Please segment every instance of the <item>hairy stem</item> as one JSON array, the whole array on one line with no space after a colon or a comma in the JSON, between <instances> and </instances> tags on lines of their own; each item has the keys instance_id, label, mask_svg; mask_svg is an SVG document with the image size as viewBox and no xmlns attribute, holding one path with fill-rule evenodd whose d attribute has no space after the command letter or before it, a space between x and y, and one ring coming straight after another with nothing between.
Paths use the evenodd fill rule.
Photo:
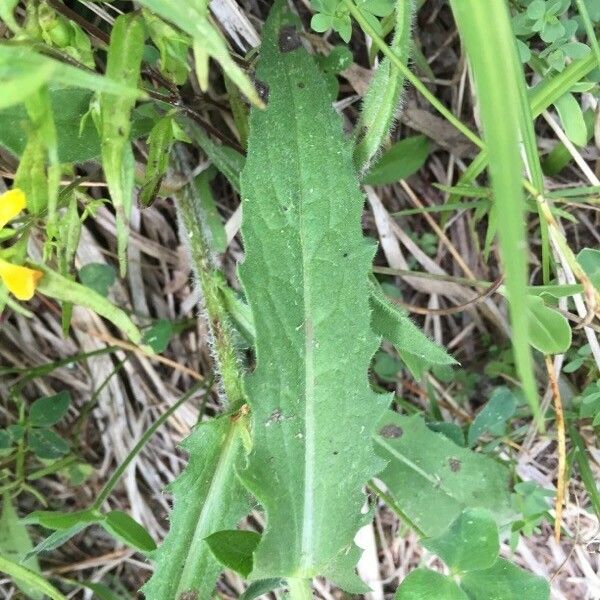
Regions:
<instances>
[{"instance_id":1,"label":"hairy stem","mask_svg":"<svg viewBox=\"0 0 600 600\"><path fill-rule=\"evenodd\" d=\"M429 101L434 108L450 122L453 126L478 147L484 149L485 145L480 138L467 127L444 106L410 70L407 65L403 63L401 59L385 42L372 27L352 0L343 0L350 13L354 18L366 34L370 36L373 42L392 63L404 77L411 82L416 89Z\"/></svg>"},{"instance_id":2,"label":"hairy stem","mask_svg":"<svg viewBox=\"0 0 600 600\"><path fill-rule=\"evenodd\" d=\"M185 150L180 146L175 149L176 165L188 181L177 193L177 208L184 235L188 242L193 267L202 294L206 318L214 346L215 369L219 372L223 389L229 408L236 409L243 405L244 397L241 371L234 341L233 330L228 317L227 312L221 301L219 289L223 277L214 263L210 241L210 234L203 225L206 221L200 216L200 202L193 183L191 171Z\"/></svg>"}]
</instances>

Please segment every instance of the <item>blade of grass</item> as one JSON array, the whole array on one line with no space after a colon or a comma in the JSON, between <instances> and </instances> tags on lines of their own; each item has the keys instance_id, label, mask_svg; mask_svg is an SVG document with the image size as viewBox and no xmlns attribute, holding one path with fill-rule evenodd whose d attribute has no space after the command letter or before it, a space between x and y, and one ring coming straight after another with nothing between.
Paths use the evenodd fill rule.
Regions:
<instances>
[{"instance_id":1,"label":"blade of grass","mask_svg":"<svg viewBox=\"0 0 600 600\"><path fill-rule=\"evenodd\" d=\"M25 582L30 586L48 596L53 600L66 600L66 597L53 586L44 579L44 577L0 555L0 571L10 576L11 578Z\"/></svg>"},{"instance_id":2,"label":"blade of grass","mask_svg":"<svg viewBox=\"0 0 600 600\"><path fill-rule=\"evenodd\" d=\"M142 436L134 447L129 453L125 459L113 473L109 480L98 495L96 499L90 507L90 510L99 510L104 502L109 496L132 461L146 445L148 441L154 434L170 417L174 412L194 395L201 388L209 389L212 384L212 380L204 384L199 384L195 385L161 415L148 429Z\"/></svg>"},{"instance_id":3,"label":"blade of grass","mask_svg":"<svg viewBox=\"0 0 600 600\"><path fill-rule=\"evenodd\" d=\"M578 10L583 22L584 27L590 44L598 64L600 64L600 45L596 36L594 28L594 25L591 20L584 0L576 0Z\"/></svg>"},{"instance_id":4,"label":"blade of grass","mask_svg":"<svg viewBox=\"0 0 600 600\"><path fill-rule=\"evenodd\" d=\"M528 95L530 103L532 117L536 118L574 85L600 64L592 53L585 58L573 61L564 70L553 77L545 78L538 84L529 90ZM473 183L486 167L488 162L487 150L484 149L471 163L456 185L463 185ZM457 201L458 195L450 196L449 200Z\"/></svg>"},{"instance_id":5,"label":"blade of grass","mask_svg":"<svg viewBox=\"0 0 600 600\"><path fill-rule=\"evenodd\" d=\"M463 44L470 61L478 97L487 146L492 187L497 209L503 215L498 220L499 239L506 277L506 288L510 306L513 348L517 367L525 395L540 429L543 427L529 341L526 305L527 285L527 248L525 218L525 201L521 186L522 170L519 146L519 131L523 120L519 110L522 104L519 83L522 72L502 67L498 60L498 56L509 57L509 64L516 65L516 48L507 7L504 2L483 3L478 0L451 0L451 5Z\"/></svg>"}]
</instances>

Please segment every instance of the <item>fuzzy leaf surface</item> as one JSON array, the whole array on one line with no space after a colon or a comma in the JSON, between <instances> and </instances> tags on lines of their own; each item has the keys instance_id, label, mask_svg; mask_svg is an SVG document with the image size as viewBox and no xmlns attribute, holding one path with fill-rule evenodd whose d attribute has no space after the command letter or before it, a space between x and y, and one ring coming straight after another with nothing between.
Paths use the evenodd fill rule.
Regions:
<instances>
[{"instance_id":1,"label":"fuzzy leaf surface","mask_svg":"<svg viewBox=\"0 0 600 600\"><path fill-rule=\"evenodd\" d=\"M266 509L267 527L254 556L253 578L308 578L323 574L350 591L362 588L353 570L359 555L352 539L361 525L362 487L384 464L376 455L370 440L387 401L368 387L367 368L379 342L370 327L368 274L375 249L361 236L362 197L352 163L351 150L342 133L342 123L330 104L325 81L291 24L290 18L277 2L265 27L264 42L256 76L269 89L267 109L252 111L247 162L241 180L244 221L242 227L246 256L239 270L256 327L256 369L245 382L253 420L254 445L242 479Z\"/></svg>"},{"instance_id":2,"label":"fuzzy leaf surface","mask_svg":"<svg viewBox=\"0 0 600 600\"><path fill-rule=\"evenodd\" d=\"M169 489L174 494L174 505L170 519L170 530L163 543L151 556L155 563L155 569L152 577L143 589L146 600L177 600L189 593L200 599L212 597L217 578L222 568L211 552L205 538L221 529L231 529L250 510L248 498L236 475L234 466L242 450L240 431L243 426L242 422L233 420L229 414L201 424L181 445L189 454L188 466L178 479L171 484Z\"/></svg>"}]
</instances>

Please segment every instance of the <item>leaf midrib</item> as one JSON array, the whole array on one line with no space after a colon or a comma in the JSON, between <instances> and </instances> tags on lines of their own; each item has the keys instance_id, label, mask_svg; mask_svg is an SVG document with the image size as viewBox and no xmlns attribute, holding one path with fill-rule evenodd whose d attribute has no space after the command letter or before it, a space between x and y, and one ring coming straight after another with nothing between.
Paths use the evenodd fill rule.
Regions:
<instances>
[{"instance_id":1,"label":"leaf midrib","mask_svg":"<svg viewBox=\"0 0 600 600\"><path fill-rule=\"evenodd\" d=\"M212 522L212 515L219 512L222 494L221 489L225 487L229 476L228 472L235 457L235 446L234 441L237 427L236 423L232 421L229 426L223 441L222 451L220 455L211 481L205 496L206 500L201 506L193 536L189 547L193 550L186 558L177 586L176 595L189 590L192 586L194 565L195 561L189 559L199 556L193 549L199 550L207 534L206 526Z\"/></svg>"}]
</instances>

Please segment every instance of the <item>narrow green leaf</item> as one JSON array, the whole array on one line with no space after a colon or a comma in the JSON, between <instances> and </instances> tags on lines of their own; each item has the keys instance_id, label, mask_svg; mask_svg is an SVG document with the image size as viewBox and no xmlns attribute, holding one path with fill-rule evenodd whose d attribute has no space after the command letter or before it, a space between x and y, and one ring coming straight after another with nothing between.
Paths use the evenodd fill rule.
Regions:
<instances>
[{"instance_id":1,"label":"narrow green leaf","mask_svg":"<svg viewBox=\"0 0 600 600\"><path fill-rule=\"evenodd\" d=\"M212 252L221 253L227 249L227 237L222 219L217 209L217 206L210 187L210 182L217 171L212 167L199 174L194 181L198 194L199 200L198 215L208 232Z\"/></svg>"},{"instance_id":2,"label":"narrow green leaf","mask_svg":"<svg viewBox=\"0 0 600 600\"><path fill-rule=\"evenodd\" d=\"M527 247L525 202L521 186L522 172L519 143L519 132L523 120L521 116L521 101L522 71L511 68L498 68L498 56L508 57L508 64L517 65L515 40L506 2L483 3L479 0L451 0L452 9L472 68L486 142L494 201L498 217L498 230L511 316L512 338L515 360L525 395L540 426L543 426L540 415L539 402L528 335L526 286L527 282Z\"/></svg>"},{"instance_id":3,"label":"narrow green leaf","mask_svg":"<svg viewBox=\"0 0 600 600\"><path fill-rule=\"evenodd\" d=\"M456 445L444 435L431 431L419 416L407 417L388 411L380 423L376 440L378 451L390 464L377 476L386 486L393 500L425 536L440 536L466 507L486 508L491 511L501 526L508 522L510 513L509 473L507 468L488 457Z\"/></svg>"},{"instance_id":4,"label":"narrow green leaf","mask_svg":"<svg viewBox=\"0 0 600 600\"><path fill-rule=\"evenodd\" d=\"M550 588L548 582L542 578L533 575L521 569L510 562L503 559L499 559L491 568L467 573L462 577L461 586L474 600L549 600Z\"/></svg>"},{"instance_id":5,"label":"narrow green leaf","mask_svg":"<svg viewBox=\"0 0 600 600\"><path fill-rule=\"evenodd\" d=\"M174 498L174 506L170 520L170 531L164 541L151 557L155 564L154 574L142 589L147 600L172 600L185 596L186 592L199 598L211 598L221 567L210 551L206 538L217 531L235 527L237 523L249 510L249 501L235 473L235 466L242 456L242 431L245 426L244 419L235 420L231 415L224 415L199 426L181 445L189 454L188 466L179 478L169 486Z\"/></svg>"},{"instance_id":6,"label":"narrow green leaf","mask_svg":"<svg viewBox=\"0 0 600 600\"><path fill-rule=\"evenodd\" d=\"M61 593L53 586L41 575L29 569L24 567L0 554L0 571L10 576L18 587L23 590L31 600L41 600L45 595L49 596L52 600L67 600L65 596Z\"/></svg>"},{"instance_id":7,"label":"narrow green leaf","mask_svg":"<svg viewBox=\"0 0 600 600\"><path fill-rule=\"evenodd\" d=\"M375 249L362 237L360 222L363 202L339 116L333 111L323 76L302 45L289 12L277 1L266 24L256 77L270 88L267 110L251 112L247 163L242 174L244 261L239 270L256 326L256 369L245 382L251 408L254 442L247 468L240 473L244 482L265 508L268 524L254 556L253 579L284 577L302 580L324 574L346 590L359 592L365 588L353 571L359 555L352 541L363 520L359 512L364 500L361 488L383 465L373 451L370 438L388 400L370 390L366 371L379 342L370 329L368 274Z\"/></svg>"},{"instance_id":8,"label":"narrow green leaf","mask_svg":"<svg viewBox=\"0 0 600 600\"><path fill-rule=\"evenodd\" d=\"M41 542L27 554L26 558L37 555L42 552L48 552L59 547L65 543L87 527L89 523L81 522L65 530L57 530L55 531Z\"/></svg>"},{"instance_id":9,"label":"narrow green leaf","mask_svg":"<svg viewBox=\"0 0 600 600\"><path fill-rule=\"evenodd\" d=\"M497 435L503 435L505 424L514 414L517 406L517 399L511 390L505 387L500 387L495 390L483 409L479 412L470 426L468 436L468 445L472 447L476 443L480 436L487 432Z\"/></svg>"},{"instance_id":10,"label":"narrow green leaf","mask_svg":"<svg viewBox=\"0 0 600 600\"><path fill-rule=\"evenodd\" d=\"M98 511L90 510L82 510L73 512L51 511L34 511L20 521L25 524L33 524L40 525L48 529L57 530L61 531L70 529L80 524L88 525L99 522L103 517Z\"/></svg>"},{"instance_id":11,"label":"narrow green leaf","mask_svg":"<svg viewBox=\"0 0 600 600\"><path fill-rule=\"evenodd\" d=\"M124 98L133 99L146 97L143 92L121 80L110 75L102 76L87 70L80 69L37 53L26 46L7 43L0 43L0 79L3 83L3 93L0 102L0 110L23 101L35 91L48 82L52 81L63 86L89 89L96 92L104 92L114 94ZM27 76L23 77L24 72Z\"/></svg>"},{"instance_id":12,"label":"narrow green leaf","mask_svg":"<svg viewBox=\"0 0 600 600\"><path fill-rule=\"evenodd\" d=\"M356 128L359 138L354 153L354 160L356 168L361 171L367 166L389 134L395 115L399 108L400 99L404 83L404 77L387 57L382 60L375 73L363 101L360 117ZM411 44L411 30L416 4L415 0L398 0L395 4L395 22L394 35L390 47L404 64L408 62Z\"/></svg>"},{"instance_id":13,"label":"narrow green leaf","mask_svg":"<svg viewBox=\"0 0 600 600\"><path fill-rule=\"evenodd\" d=\"M37 215L41 214L48 206L48 189L45 164L46 162L45 149L39 133L36 129L32 129L29 134L25 148L20 160L15 177L14 185L25 192L27 199L27 208L32 214Z\"/></svg>"},{"instance_id":14,"label":"narrow green leaf","mask_svg":"<svg viewBox=\"0 0 600 600\"><path fill-rule=\"evenodd\" d=\"M139 0L141 4L166 20L174 24L194 39L198 47L206 54L206 58L211 57L219 63L227 75L240 89L253 104L257 106L263 105L252 83L244 72L231 57L226 44L218 31L213 26L207 18L207 3L203 0L190 0L184 3L179 0Z\"/></svg>"},{"instance_id":15,"label":"narrow green leaf","mask_svg":"<svg viewBox=\"0 0 600 600\"><path fill-rule=\"evenodd\" d=\"M29 571L39 573L40 569L37 559L33 557L26 558L33 546L25 525L19 519L11 500L10 494L6 492L3 496L2 513L0 517L0 560L9 560L19 564L21 568L29 570L23 574L13 573L4 569L0 562L0 571L4 571L13 577L16 585L32 600L39 600L43 599L43 593L26 576Z\"/></svg>"},{"instance_id":16,"label":"narrow green leaf","mask_svg":"<svg viewBox=\"0 0 600 600\"><path fill-rule=\"evenodd\" d=\"M548 354L561 353L567 351L571 344L572 332L568 320L559 312L545 305L544 301L538 296L527 296L529 324L528 332L531 345L541 352Z\"/></svg>"},{"instance_id":17,"label":"narrow green leaf","mask_svg":"<svg viewBox=\"0 0 600 600\"><path fill-rule=\"evenodd\" d=\"M423 166L430 152L429 139L422 135L402 139L390 147L375 163L364 178L363 183L371 185L383 185L394 183L415 173Z\"/></svg>"},{"instance_id":18,"label":"narrow green leaf","mask_svg":"<svg viewBox=\"0 0 600 600\"><path fill-rule=\"evenodd\" d=\"M582 481L585 486L589 498L594 511L599 518L600 516L600 493L594 473L592 469L584 441L578 431L571 425L569 427L569 437L574 446L574 457L578 465Z\"/></svg>"},{"instance_id":19,"label":"narrow green leaf","mask_svg":"<svg viewBox=\"0 0 600 600\"><path fill-rule=\"evenodd\" d=\"M131 114L136 100L130 97L108 94L101 94L100 99L101 133L101 145L102 163L111 197L116 213L118 252L121 276L124 276L127 267L126 256L129 223L134 183L134 159L129 139L131 128ZM143 19L137 13L128 13L118 17L113 25L108 53L106 72L109 78L120 81L130 87L137 87L139 77L145 37Z\"/></svg>"},{"instance_id":20,"label":"narrow green leaf","mask_svg":"<svg viewBox=\"0 0 600 600\"><path fill-rule=\"evenodd\" d=\"M225 176L236 192L240 191L240 175L245 163L245 157L233 149L214 142L202 128L188 120L182 120L182 126L193 141L199 145L216 168Z\"/></svg>"},{"instance_id":21,"label":"narrow green leaf","mask_svg":"<svg viewBox=\"0 0 600 600\"><path fill-rule=\"evenodd\" d=\"M57 233L56 226L56 215L58 191L60 180L60 167L58 160L56 130L53 115L51 100L45 84L25 99L25 106L29 119L29 137L26 151L19 166L15 180L15 185L21 188L28 197L28 208L34 214L39 214L43 211L47 211L46 226L46 233L49 240L54 239Z\"/></svg>"},{"instance_id":22,"label":"narrow green leaf","mask_svg":"<svg viewBox=\"0 0 600 600\"><path fill-rule=\"evenodd\" d=\"M452 579L439 573L423 568L419 568L412 571L402 582L395 595L395 600L431 600L434 598L437 600L468 600L468 597Z\"/></svg>"},{"instance_id":23,"label":"narrow green leaf","mask_svg":"<svg viewBox=\"0 0 600 600\"><path fill-rule=\"evenodd\" d=\"M173 127L173 121L171 116L166 116L159 120L153 128L148 138L148 144L149 150L144 181L140 192L139 201L143 207L150 206L154 200L160 188L161 183L168 169L170 149L174 140Z\"/></svg>"},{"instance_id":24,"label":"narrow green leaf","mask_svg":"<svg viewBox=\"0 0 600 600\"><path fill-rule=\"evenodd\" d=\"M230 77L224 76L224 81L232 114L237 130L240 143L243 148L247 148L248 128L248 124L249 112L246 104L238 89L229 78Z\"/></svg>"},{"instance_id":25,"label":"narrow green leaf","mask_svg":"<svg viewBox=\"0 0 600 600\"><path fill-rule=\"evenodd\" d=\"M497 561L499 550L499 541L498 526L489 510L478 508L468 508L450 525L448 530L439 536L422 540L423 546L440 557L453 572L465 572L490 568Z\"/></svg>"},{"instance_id":26,"label":"narrow green leaf","mask_svg":"<svg viewBox=\"0 0 600 600\"><path fill-rule=\"evenodd\" d=\"M63 220L60 225L60 229L61 235L57 241L61 245L63 265L63 274L66 275L70 272L78 248L82 225L78 209L76 194L72 194Z\"/></svg>"},{"instance_id":27,"label":"narrow green leaf","mask_svg":"<svg viewBox=\"0 0 600 600\"><path fill-rule=\"evenodd\" d=\"M252 570L253 564L253 554L260 540L260 535L254 531L232 530L225 530L216 532L205 539L205 540L214 556L222 565L239 573L246 579Z\"/></svg>"},{"instance_id":28,"label":"narrow green leaf","mask_svg":"<svg viewBox=\"0 0 600 600\"><path fill-rule=\"evenodd\" d=\"M29 409L29 423L32 425L45 427L52 426L65 416L71 401L70 393L65 390L57 394L37 399Z\"/></svg>"},{"instance_id":29,"label":"narrow green leaf","mask_svg":"<svg viewBox=\"0 0 600 600\"><path fill-rule=\"evenodd\" d=\"M100 525L109 533L124 543L137 549L142 552L147 553L151 552L156 549L156 544L145 528L124 511L114 510L106 514L105 518L100 521Z\"/></svg>"},{"instance_id":30,"label":"narrow green leaf","mask_svg":"<svg viewBox=\"0 0 600 600\"><path fill-rule=\"evenodd\" d=\"M391 342L415 378L419 379L425 370L434 365L447 365L457 363L443 348L428 338L411 320L408 315L387 300L378 285L373 284L371 291L371 326L376 334Z\"/></svg>"},{"instance_id":31,"label":"narrow green leaf","mask_svg":"<svg viewBox=\"0 0 600 600\"><path fill-rule=\"evenodd\" d=\"M38 285L38 291L43 294L56 299L89 308L110 321L124 332L135 344L141 340L141 333L125 312L114 305L98 293L59 274L41 265L34 266L45 273Z\"/></svg>"}]
</instances>

